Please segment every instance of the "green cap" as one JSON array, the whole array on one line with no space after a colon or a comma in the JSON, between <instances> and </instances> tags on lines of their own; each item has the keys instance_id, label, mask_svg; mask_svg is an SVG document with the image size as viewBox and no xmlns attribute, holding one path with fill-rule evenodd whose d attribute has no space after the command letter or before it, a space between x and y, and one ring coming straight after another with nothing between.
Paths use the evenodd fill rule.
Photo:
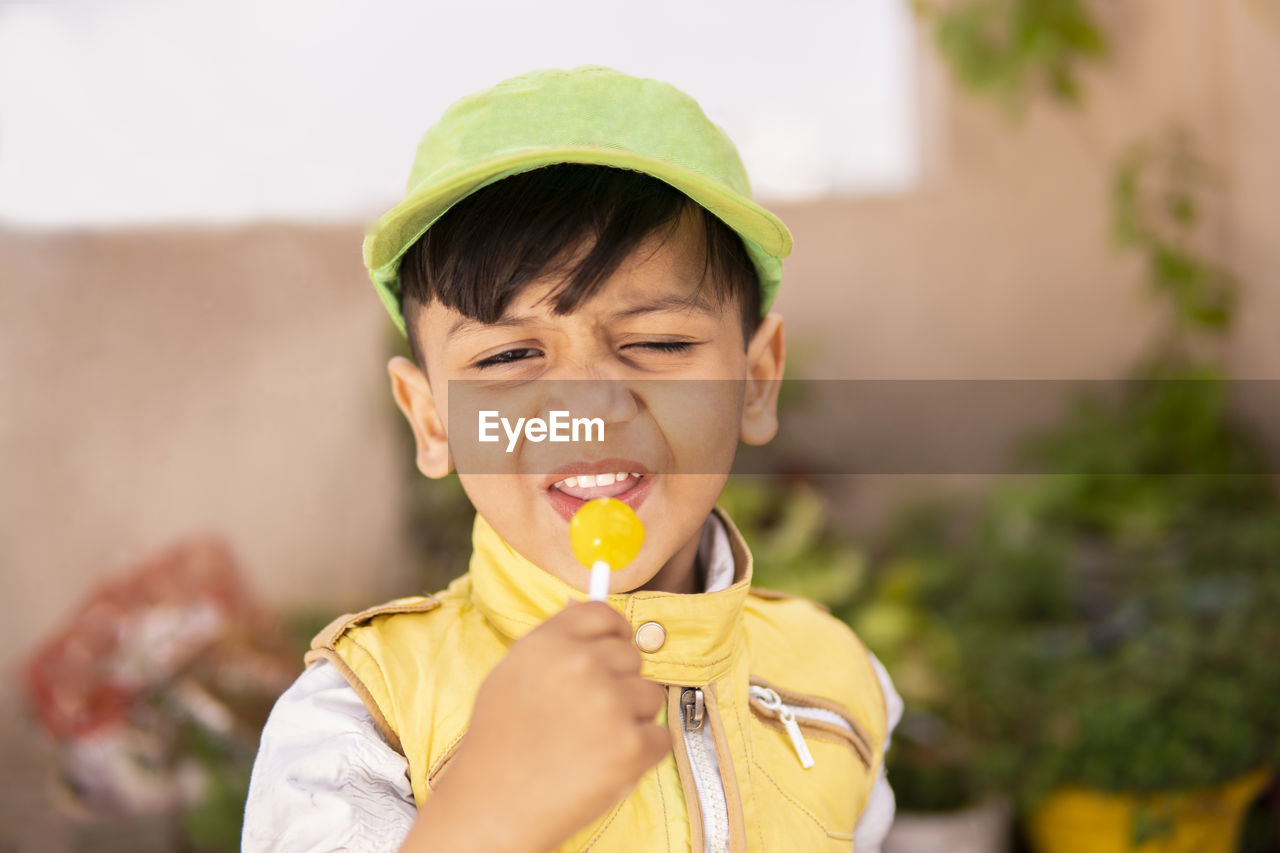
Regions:
<instances>
[{"instance_id":1,"label":"green cap","mask_svg":"<svg viewBox=\"0 0 1280 853\"><path fill-rule=\"evenodd\" d=\"M399 306L400 287L399 264L404 253L454 204L481 188L512 175L558 163L596 164L640 171L668 183L717 216L741 236L761 279L763 311L771 305L781 279L781 260L791 252L792 238L782 221L752 200L749 182L738 153L726 134L708 119L692 98L663 81L634 77L604 66L581 66L570 70L544 69L517 76L455 102L425 134L418 147L404 199L375 222L364 240L363 255L370 277L401 333L406 330Z\"/></svg>"}]
</instances>

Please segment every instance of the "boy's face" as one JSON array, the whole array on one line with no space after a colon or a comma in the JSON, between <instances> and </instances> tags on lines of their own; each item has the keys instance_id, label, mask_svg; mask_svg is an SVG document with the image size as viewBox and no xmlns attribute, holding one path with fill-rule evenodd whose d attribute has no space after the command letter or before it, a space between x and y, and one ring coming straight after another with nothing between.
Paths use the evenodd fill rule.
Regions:
<instances>
[{"instance_id":1,"label":"boy's face","mask_svg":"<svg viewBox=\"0 0 1280 853\"><path fill-rule=\"evenodd\" d=\"M704 245L699 218L686 215L665 244L653 234L572 314L556 315L546 298L562 280L554 275L530 282L512 301L499 324L473 321L434 300L419 313L416 331L427 367L426 377L411 361L396 356L388 365L395 397L417 438L417 465L427 477L445 477L463 448L478 448L476 409L496 410L513 425L519 417L547 417L553 409L604 421L604 441L549 442L518 439L507 453L508 435L498 427L499 443L485 446L484 474L461 466L458 477L475 507L516 552L583 591L590 573L573 558L568 531L569 518L585 500L607 494L629 504L645 524L645 543L635 562L611 576L611 592L645 588L694 593L697 581L693 568L701 527L724 486L739 439L761 445L776 433L776 400L786 354L780 316L770 314L745 348L738 305L688 304L703 272ZM618 482L587 485L566 478L590 472L626 476ZM456 412L450 420L449 382L453 380Z\"/></svg>"}]
</instances>

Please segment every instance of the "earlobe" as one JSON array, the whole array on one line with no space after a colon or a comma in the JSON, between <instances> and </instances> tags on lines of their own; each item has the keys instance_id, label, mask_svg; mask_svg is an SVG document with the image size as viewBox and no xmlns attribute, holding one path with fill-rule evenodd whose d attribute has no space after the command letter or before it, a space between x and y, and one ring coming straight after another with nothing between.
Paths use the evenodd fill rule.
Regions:
<instances>
[{"instance_id":1,"label":"earlobe","mask_svg":"<svg viewBox=\"0 0 1280 853\"><path fill-rule=\"evenodd\" d=\"M740 437L746 444L759 445L767 443L776 435L778 428L777 404L785 365L785 339L782 317L776 314L769 314L760 325L747 349L747 377Z\"/></svg>"},{"instance_id":2,"label":"earlobe","mask_svg":"<svg viewBox=\"0 0 1280 853\"><path fill-rule=\"evenodd\" d=\"M437 479L447 476L453 468L447 434L436 401L426 377L418 366L402 356L395 356L387 363L393 398L408 422L413 433L416 447L415 461L418 468L426 477Z\"/></svg>"}]
</instances>

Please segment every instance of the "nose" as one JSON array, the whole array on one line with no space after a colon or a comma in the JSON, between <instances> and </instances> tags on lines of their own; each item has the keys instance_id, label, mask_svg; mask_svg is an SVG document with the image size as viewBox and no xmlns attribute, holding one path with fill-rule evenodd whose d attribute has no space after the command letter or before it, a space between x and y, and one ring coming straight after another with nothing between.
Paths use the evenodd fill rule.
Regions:
<instances>
[{"instance_id":1,"label":"nose","mask_svg":"<svg viewBox=\"0 0 1280 853\"><path fill-rule=\"evenodd\" d=\"M641 408L634 390L622 379L603 377L565 378L544 381L548 382L546 405L548 410L564 410L569 412L571 417L601 418L606 425L624 423L634 418Z\"/></svg>"}]
</instances>

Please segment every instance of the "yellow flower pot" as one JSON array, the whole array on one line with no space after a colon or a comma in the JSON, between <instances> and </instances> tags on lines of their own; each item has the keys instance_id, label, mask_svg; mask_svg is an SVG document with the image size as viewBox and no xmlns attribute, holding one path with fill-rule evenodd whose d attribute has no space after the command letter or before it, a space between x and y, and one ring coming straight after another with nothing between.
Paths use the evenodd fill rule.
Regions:
<instances>
[{"instance_id":1,"label":"yellow flower pot","mask_svg":"<svg viewBox=\"0 0 1280 853\"><path fill-rule=\"evenodd\" d=\"M1040 808L1029 815L1028 828L1032 844L1038 853L1134 853L1237 853L1242 822L1250 804L1270 780L1272 768L1261 768L1215 788L1181 792L1143 795L1105 792L1066 787L1048 796Z\"/></svg>"}]
</instances>

